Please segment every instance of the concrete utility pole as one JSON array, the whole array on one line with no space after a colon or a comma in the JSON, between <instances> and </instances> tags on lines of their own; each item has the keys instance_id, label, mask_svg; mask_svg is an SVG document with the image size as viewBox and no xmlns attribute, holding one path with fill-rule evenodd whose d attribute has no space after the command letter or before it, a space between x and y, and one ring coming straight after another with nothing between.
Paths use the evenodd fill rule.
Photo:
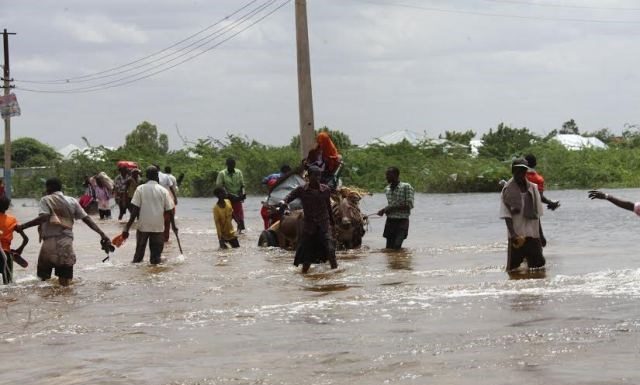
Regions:
<instances>
[{"instance_id":1,"label":"concrete utility pole","mask_svg":"<svg viewBox=\"0 0 640 385\"><path fill-rule=\"evenodd\" d=\"M300 149L302 158L305 158L310 150L315 146L315 132L311 80L309 44L307 20L306 0L295 0L295 6L296 28L297 54L298 88L300 131Z\"/></svg>"},{"instance_id":2,"label":"concrete utility pole","mask_svg":"<svg viewBox=\"0 0 640 385\"><path fill-rule=\"evenodd\" d=\"M12 190L11 171L11 132L10 117L6 117L4 120L5 124L4 156L4 175L5 193L6 197L10 199ZM4 63L3 80L4 96L9 96L11 86L10 83L12 79L10 78L9 55L9 48L8 35L15 35L15 33L9 33L5 28L3 34L4 56Z\"/></svg>"}]
</instances>

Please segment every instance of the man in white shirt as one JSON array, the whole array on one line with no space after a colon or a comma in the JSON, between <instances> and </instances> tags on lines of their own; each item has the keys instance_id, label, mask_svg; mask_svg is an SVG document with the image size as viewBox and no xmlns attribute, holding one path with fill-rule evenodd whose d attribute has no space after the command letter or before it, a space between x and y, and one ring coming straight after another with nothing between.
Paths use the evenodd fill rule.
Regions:
<instances>
[{"instance_id":1,"label":"man in white shirt","mask_svg":"<svg viewBox=\"0 0 640 385\"><path fill-rule=\"evenodd\" d=\"M175 231L177 231L173 218L174 202L168 190L160 185L158 181L158 169L152 165L146 169L146 176L147 182L136 189L131 202L131 215L123 233L125 240L129 235L129 230L137 216L138 218L138 226L136 234L136 249L132 263L140 263L143 259L147 243L149 241L150 257L150 264L159 264L164 245L164 237L163 232L165 225L165 216L169 217Z\"/></svg>"},{"instance_id":2,"label":"man in white shirt","mask_svg":"<svg viewBox=\"0 0 640 385\"><path fill-rule=\"evenodd\" d=\"M158 183L169 191L174 203L174 206L178 204L177 195L177 184L175 179L172 175L162 172L160 166L156 164L154 164L158 172ZM170 215L166 214L164 217L164 227L163 232L164 242L168 242L170 235ZM175 207L173 208L173 215L175 215Z\"/></svg>"}]
</instances>

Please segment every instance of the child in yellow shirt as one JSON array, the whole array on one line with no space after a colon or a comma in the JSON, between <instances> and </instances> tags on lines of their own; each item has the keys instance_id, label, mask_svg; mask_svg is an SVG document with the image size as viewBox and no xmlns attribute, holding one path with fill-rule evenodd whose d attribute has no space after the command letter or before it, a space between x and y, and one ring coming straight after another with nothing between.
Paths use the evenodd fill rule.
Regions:
<instances>
[{"instance_id":1,"label":"child in yellow shirt","mask_svg":"<svg viewBox=\"0 0 640 385\"><path fill-rule=\"evenodd\" d=\"M222 187L218 187L214 189L214 194L218 199L213 208L213 215L219 242L221 249L228 249L227 243L234 248L240 247L235 231L232 224L233 210L232 205L229 199L227 199L227 191Z\"/></svg>"}]
</instances>

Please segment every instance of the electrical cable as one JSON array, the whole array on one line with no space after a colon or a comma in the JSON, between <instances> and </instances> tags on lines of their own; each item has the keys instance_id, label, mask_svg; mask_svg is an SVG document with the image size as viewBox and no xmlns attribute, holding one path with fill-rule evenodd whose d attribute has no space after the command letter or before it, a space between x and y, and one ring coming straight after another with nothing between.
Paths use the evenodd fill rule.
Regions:
<instances>
[{"instance_id":1,"label":"electrical cable","mask_svg":"<svg viewBox=\"0 0 640 385\"><path fill-rule=\"evenodd\" d=\"M247 26L243 28L212 46L205 49L192 56L188 57L177 63L165 68L156 71L149 74L123 82L119 82L124 79L119 79L117 84L99 85L77 89L61 90L49 90L33 89L16 86L15 88L26 92L45 93L83 93L99 91L130 84L169 70L194 59L216 48L235 37L241 33L257 24L279 10L292 1L293 0L285 0L285 1ZM116 83L112 81L111 83Z\"/></svg>"},{"instance_id":2,"label":"electrical cable","mask_svg":"<svg viewBox=\"0 0 640 385\"><path fill-rule=\"evenodd\" d=\"M213 28L239 13L250 6L252 4L259 0L251 0L243 6L232 13L212 24L174 43L167 47L130 62L97 72L80 76L66 78L62 79L46 80L33 80L13 79L23 83L46 84L59 84L57 83L66 84L72 82L78 79L82 79L91 78L95 76L102 75L140 62L158 55L167 51Z\"/></svg>"},{"instance_id":3,"label":"electrical cable","mask_svg":"<svg viewBox=\"0 0 640 385\"><path fill-rule=\"evenodd\" d=\"M528 1L508 0L481 0L483 1L497 3L501 3L519 5L523 5L541 7L561 8L576 9L596 10L619 11L640 11L640 8L626 7L603 7L599 6L577 5L568 5L548 3L537 3Z\"/></svg>"},{"instance_id":4,"label":"electrical cable","mask_svg":"<svg viewBox=\"0 0 640 385\"><path fill-rule=\"evenodd\" d=\"M563 22L591 23L612 24L640 24L640 21L630 20L612 20L592 19L570 18L551 18L553 17L515 15L475 11L448 9L422 6L410 4L395 3L369 0L355 0L376 5L397 7L421 10L433 12L458 14L493 17L509 18L546 21Z\"/></svg>"},{"instance_id":5,"label":"electrical cable","mask_svg":"<svg viewBox=\"0 0 640 385\"><path fill-rule=\"evenodd\" d=\"M228 25L219 29L208 35L193 42L177 51L157 59L163 61L158 64L153 62L141 64L109 75L105 75L86 80L79 80L74 82L64 83L58 83L54 85L65 85L75 83L85 83L116 76L142 68L150 66L150 67L136 73L107 82L92 86L85 87L86 89L110 84L131 78L152 70L179 59L187 55L201 47L208 44L227 33L237 26L249 20L257 14L275 3L277 0L268 0L260 6ZM183 53L180 52L203 41L206 41ZM168 60L164 60L172 56L176 56Z\"/></svg>"}]
</instances>

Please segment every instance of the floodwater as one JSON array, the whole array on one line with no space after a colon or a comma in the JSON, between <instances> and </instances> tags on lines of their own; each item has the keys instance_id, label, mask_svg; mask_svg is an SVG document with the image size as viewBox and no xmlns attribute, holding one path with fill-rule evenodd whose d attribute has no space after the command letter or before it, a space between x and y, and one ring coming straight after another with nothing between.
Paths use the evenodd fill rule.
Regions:
<instances>
[{"instance_id":1,"label":"floodwater","mask_svg":"<svg viewBox=\"0 0 640 385\"><path fill-rule=\"evenodd\" d=\"M557 212L546 212L542 222L548 239L546 274L511 280L503 270L506 259L505 225L498 217L498 194L417 195L406 250L394 253L383 251L383 219L372 219L361 250L339 253L339 270L316 265L306 277L292 266L292 252L256 247L260 226L258 197L247 200L248 232L240 237L241 249L219 250L211 215L212 199L181 199L177 218L185 255L180 255L174 237L165 250L166 262L158 267L131 264L134 243L132 238L105 263L97 236L82 223L76 223L77 279L70 289L35 279L35 268L38 245L35 229L27 230L32 240L24 254L31 264L26 270L16 266L17 284L0 288L0 384L515 384L639 384L640 372L637 367L640 345L640 218L605 201L588 201L585 191L549 191L549 197L563 202ZM13 213L23 221L36 215L35 201L16 199ZM370 213L385 205L383 194L363 198L363 212ZM640 197L640 189L608 191L631 200ZM120 226L114 221L98 222L110 236L117 235Z\"/></svg>"}]
</instances>

